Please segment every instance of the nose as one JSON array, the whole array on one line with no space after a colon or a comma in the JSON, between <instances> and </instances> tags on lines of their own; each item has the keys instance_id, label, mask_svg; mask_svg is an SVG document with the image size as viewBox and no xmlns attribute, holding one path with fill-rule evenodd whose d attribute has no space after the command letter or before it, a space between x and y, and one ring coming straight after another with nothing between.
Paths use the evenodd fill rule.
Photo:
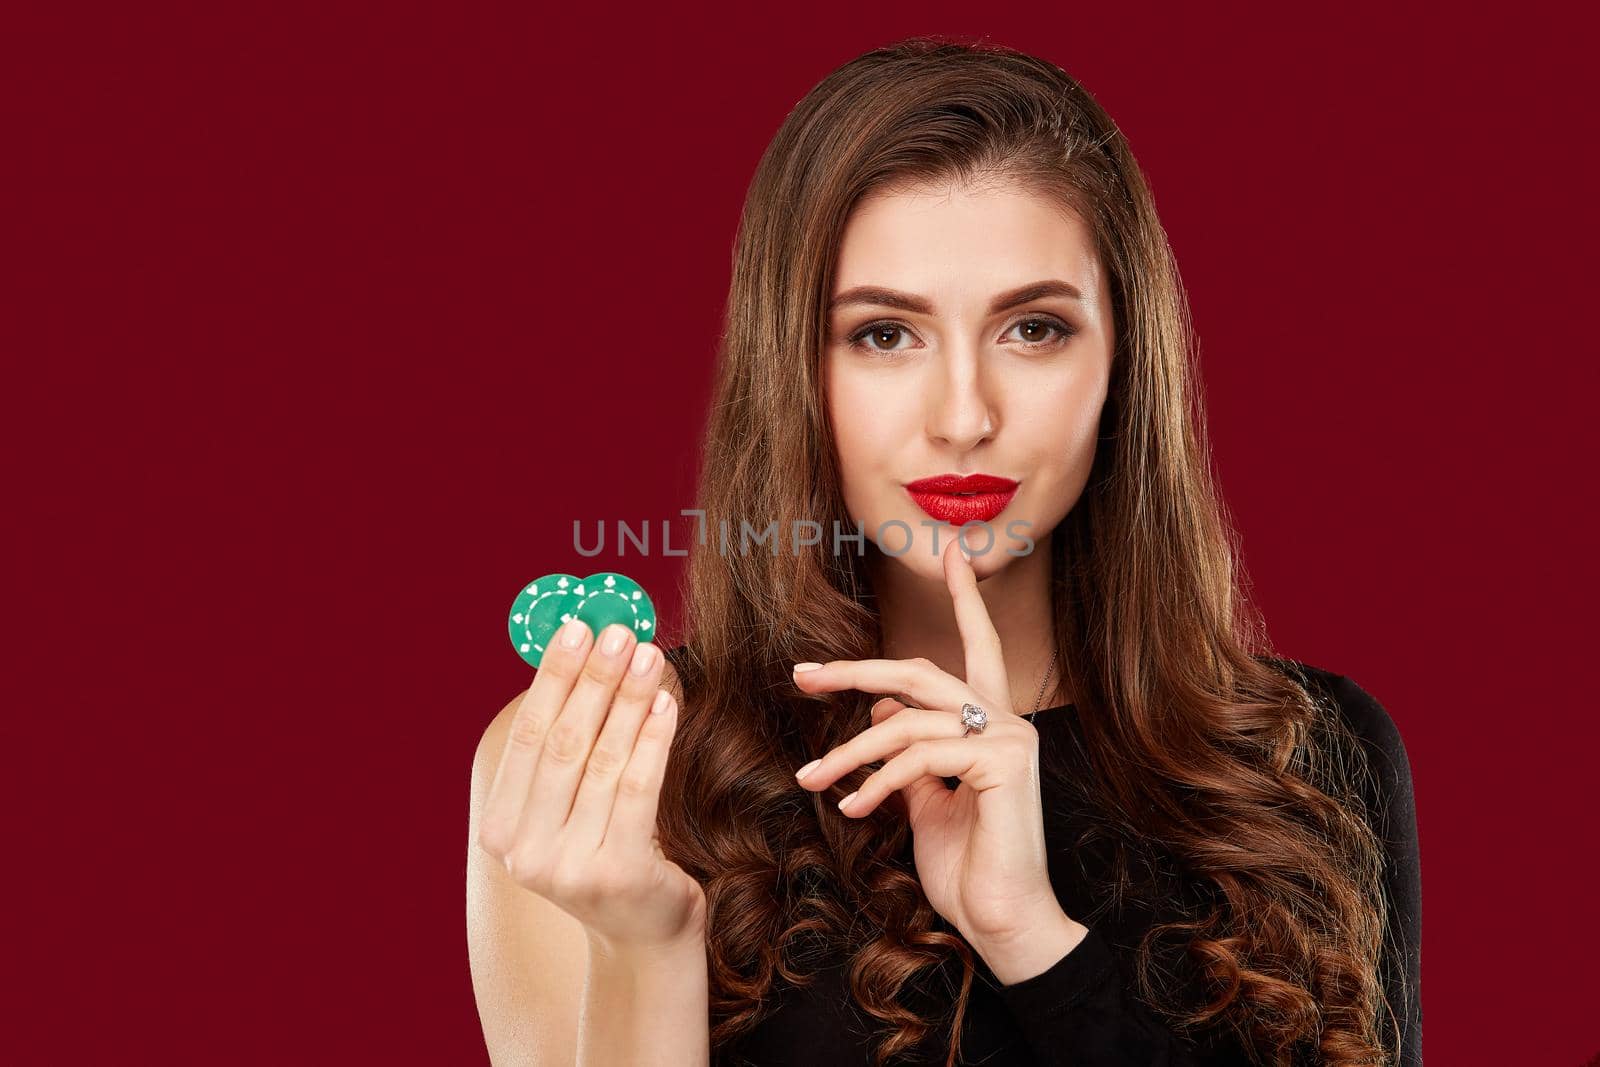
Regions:
<instances>
[{"instance_id":1,"label":"nose","mask_svg":"<svg viewBox=\"0 0 1600 1067\"><path fill-rule=\"evenodd\" d=\"M998 428L998 412L976 351L969 346L949 351L929 384L930 389L927 432L931 440L956 452L970 451L994 434Z\"/></svg>"}]
</instances>

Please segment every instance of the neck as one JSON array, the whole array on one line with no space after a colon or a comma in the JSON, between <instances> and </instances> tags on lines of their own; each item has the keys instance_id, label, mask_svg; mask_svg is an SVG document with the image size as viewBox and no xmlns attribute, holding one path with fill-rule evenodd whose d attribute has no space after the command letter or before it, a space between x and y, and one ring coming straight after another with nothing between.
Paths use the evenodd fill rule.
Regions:
<instances>
[{"instance_id":1,"label":"neck","mask_svg":"<svg viewBox=\"0 0 1600 1067\"><path fill-rule=\"evenodd\" d=\"M1050 596L1050 540L1038 541L1028 556L1005 557L1003 547L972 559L979 578L978 588L1001 643L1010 683L1011 710L1020 715L1065 703L1060 670L1056 670L1041 699L1039 690L1055 654ZM931 580L913 572L900 560L874 551L867 563L878 602L885 658L902 659L924 657L954 677L965 679L965 652L941 567Z\"/></svg>"}]
</instances>

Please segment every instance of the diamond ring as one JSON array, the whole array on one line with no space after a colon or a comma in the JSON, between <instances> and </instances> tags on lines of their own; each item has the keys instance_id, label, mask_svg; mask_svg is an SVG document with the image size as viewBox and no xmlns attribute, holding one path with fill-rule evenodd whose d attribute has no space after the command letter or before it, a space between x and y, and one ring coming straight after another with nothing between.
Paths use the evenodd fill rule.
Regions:
<instances>
[{"instance_id":1,"label":"diamond ring","mask_svg":"<svg viewBox=\"0 0 1600 1067\"><path fill-rule=\"evenodd\" d=\"M963 737L974 732L982 733L987 723L987 713L981 706L969 703L964 703L961 710L961 720L966 728L963 733Z\"/></svg>"}]
</instances>

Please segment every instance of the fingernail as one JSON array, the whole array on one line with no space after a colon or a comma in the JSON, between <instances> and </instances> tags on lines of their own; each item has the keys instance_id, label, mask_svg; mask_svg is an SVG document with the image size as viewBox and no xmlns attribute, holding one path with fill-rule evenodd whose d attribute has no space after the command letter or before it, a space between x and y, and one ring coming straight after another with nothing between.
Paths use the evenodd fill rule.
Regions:
<instances>
[{"instance_id":1,"label":"fingernail","mask_svg":"<svg viewBox=\"0 0 1600 1067\"><path fill-rule=\"evenodd\" d=\"M619 626L609 628L602 644L602 653L612 657L621 651L627 641L627 632Z\"/></svg>"},{"instance_id":2,"label":"fingernail","mask_svg":"<svg viewBox=\"0 0 1600 1067\"><path fill-rule=\"evenodd\" d=\"M641 643L636 647L631 664L631 673L637 676L645 675L651 670L655 662L656 650L654 645L650 643Z\"/></svg>"},{"instance_id":3,"label":"fingernail","mask_svg":"<svg viewBox=\"0 0 1600 1067\"><path fill-rule=\"evenodd\" d=\"M663 688L658 691L650 709L651 714L661 714L665 712L673 698L669 692Z\"/></svg>"},{"instance_id":4,"label":"fingernail","mask_svg":"<svg viewBox=\"0 0 1600 1067\"><path fill-rule=\"evenodd\" d=\"M812 761L800 769L796 774L797 779L802 780L816 768L820 763L822 759L817 759Z\"/></svg>"},{"instance_id":5,"label":"fingernail","mask_svg":"<svg viewBox=\"0 0 1600 1067\"><path fill-rule=\"evenodd\" d=\"M963 543L958 541L958 548L963 558L970 563L972 556Z\"/></svg>"},{"instance_id":6,"label":"fingernail","mask_svg":"<svg viewBox=\"0 0 1600 1067\"><path fill-rule=\"evenodd\" d=\"M793 669L796 672L802 672L809 671L821 668L823 664L812 662L803 662L795 665Z\"/></svg>"},{"instance_id":7,"label":"fingernail","mask_svg":"<svg viewBox=\"0 0 1600 1067\"><path fill-rule=\"evenodd\" d=\"M838 804L839 809L842 811L855 799L858 794L857 792L853 792L842 799Z\"/></svg>"},{"instance_id":8,"label":"fingernail","mask_svg":"<svg viewBox=\"0 0 1600 1067\"><path fill-rule=\"evenodd\" d=\"M578 648L584 640L584 635L588 628L586 624L577 619L571 619L563 626L560 632L560 642L563 647L570 649Z\"/></svg>"}]
</instances>

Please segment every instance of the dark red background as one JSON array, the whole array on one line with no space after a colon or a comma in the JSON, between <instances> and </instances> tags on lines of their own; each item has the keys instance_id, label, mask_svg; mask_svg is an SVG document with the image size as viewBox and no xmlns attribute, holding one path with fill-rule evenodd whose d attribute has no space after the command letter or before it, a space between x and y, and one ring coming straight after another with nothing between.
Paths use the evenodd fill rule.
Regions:
<instances>
[{"instance_id":1,"label":"dark red background","mask_svg":"<svg viewBox=\"0 0 1600 1067\"><path fill-rule=\"evenodd\" d=\"M1590 689L1595 353L1590 327L1595 243L1591 33L1539 5L1518 4L1493 23L1358 4L1307 15L1273 4L1251 13L1084 5L909 7L891 15L809 5L781 16L640 14L606 6L535 16L528 7L193 6L52 11L5 31L5 314L10 666L6 715L9 1023L12 1062L483 1062L463 937L468 766L480 730L530 676L506 643L505 612L520 583L551 570L622 569L641 578L676 624L678 559L576 556L571 520L661 519L688 505L737 213L759 153L790 107L828 70L869 47L920 31L977 35L1037 52L1074 72L1114 114L1146 169L1191 292L1219 468L1279 648L1353 677L1386 704L1408 742L1418 793L1424 878L1426 1046L1432 1063L1579 1063L1595 1052L1594 713Z\"/></svg>"}]
</instances>

